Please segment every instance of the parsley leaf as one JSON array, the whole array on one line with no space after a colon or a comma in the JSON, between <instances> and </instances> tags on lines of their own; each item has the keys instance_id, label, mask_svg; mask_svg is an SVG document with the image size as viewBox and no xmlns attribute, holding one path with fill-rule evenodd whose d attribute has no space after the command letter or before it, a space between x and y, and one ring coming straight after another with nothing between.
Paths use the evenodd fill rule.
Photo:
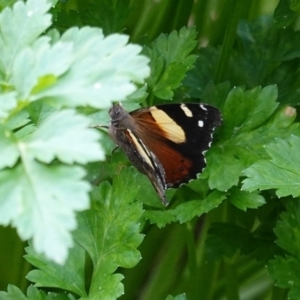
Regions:
<instances>
[{"instance_id":1,"label":"parsley leaf","mask_svg":"<svg viewBox=\"0 0 300 300\"><path fill-rule=\"evenodd\" d=\"M300 195L300 186L299 182L300 174L300 159L298 153L300 145L300 138L293 135L286 140L280 139L276 139L276 142L265 146L266 151L270 156L272 160L262 160L255 163L243 172L248 178L243 181L243 189L250 191L257 190L276 189L276 194L280 197L291 195L295 197Z\"/></svg>"},{"instance_id":2,"label":"parsley leaf","mask_svg":"<svg viewBox=\"0 0 300 300\"><path fill-rule=\"evenodd\" d=\"M117 267L131 268L138 263L141 258L139 251L135 248L143 241L143 235L139 234L140 228L139 221L143 212L141 204L137 202L133 202L138 192L138 187L135 183L137 174L133 168L122 168L119 174L114 178L112 187L108 182L103 182L96 188L92 191L92 209L79 215L79 224L80 230L75 230L75 240L85 249L92 259L94 270L90 289L89 296L98 299L103 299L107 297L119 297L123 292L123 286L120 282L124 277L118 273L114 273Z\"/></svg>"},{"instance_id":3,"label":"parsley leaf","mask_svg":"<svg viewBox=\"0 0 300 300\"><path fill-rule=\"evenodd\" d=\"M171 99L174 94L173 90L179 87L181 82L185 76L187 70L191 69L196 59L196 56L189 53L196 47L196 32L194 28L182 28L179 32L173 31L169 36L162 34L152 43L151 47L144 48L144 52L150 59L151 75L147 81L155 96L162 99Z\"/></svg>"},{"instance_id":4,"label":"parsley leaf","mask_svg":"<svg viewBox=\"0 0 300 300\"><path fill-rule=\"evenodd\" d=\"M277 224L275 228L275 233L277 237L277 244L290 254L283 256L276 256L268 265L269 272L272 278L276 280L276 285L282 288L288 288L289 290L288 296L292 299L298 299L300 296L300 278L299 274L300 262L299 248L300 236L300 226L299 203L296 201L292 201L286 205L287 210L281 214L281 220Z\"/></svg>"}]
</instances>

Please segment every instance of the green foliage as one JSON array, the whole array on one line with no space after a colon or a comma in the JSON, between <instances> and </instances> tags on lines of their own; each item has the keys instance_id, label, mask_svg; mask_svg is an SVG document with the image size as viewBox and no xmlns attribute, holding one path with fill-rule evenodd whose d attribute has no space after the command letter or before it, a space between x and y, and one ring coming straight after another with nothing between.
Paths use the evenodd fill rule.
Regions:
<instances>
[{"instance_id":1,"label":"green foliage","mask_svg":"<svg viewBox=\"0 0 300 300\"><path fill-rule=\"evenodd\" d=\"M275 228L275 233L277 237L277 244L288 253L284 256L277 256L272 260L270 262L268 267L270 274L274 279L279 287L289 289L288 297L291 299L299 299L300 295L300 278L299 274L300 258L299 254L300 234L300 226L299 203L298 201L292 201L287 204L286 212L281 213L281 220L279 220Z\"/></svg>"},{"instance_id":2,"label":"green foliage","mask_svg":"<svg viewBox=\"0 0 300 300\"><path fill-rule=\"evenodd\" d=\"M195 48L196 44L195 38L196 36L196 32L194 28L182 28L178 33L174 31L168 36L162 34L152 43L151 47L144 48L144 52L150 59L151 75L147 81L148 84L155 96L161 99L171 99L174 94L173 90L179 87L187 71L191 69L196 59L196 55L191 55L190 52Z\"/></svg>"},{"instance_id":3,"label":"green foliage","mask_svg":"<svg viewBox=\"0 0 300 300\"><path fill-rule=\"evenodd\" d=\"M255 163L249 168L244 171L244 173L248 178L244 180L243 189L251 191L259 189L261 190L272 189L277 189L276 194L280 197L284 197L290 195L297 198L300 194L299 185L299 177L300 163L298 153L300 145L300 138L296 136L292 135L285 140L280 139L276 139L276 142L266 145L265 149L270 156L272 160L260 160Z\"/></svg>"},{"instance_id":4,"label":"green foliage","mask_svg":"<svg viewBox=\"0 0 300 300\"><path fill-rule=\"evenodd\" d=\"M13 300L17 299L24 300L74 300L76 299L72 296L73 295L52 293L52 292L46 294L45 292L41 291L36 288L32 286L29 286L27 290L27 297L16 287L12 285L8 285L8 292L0 292L0 299L3 300Z\"/></svg>"},{"instance_id":5,"label":"green foliage","mask_svg":"<svg viewBox=\"0 0 300 300\"><path fill-rule=\"evenodd\" d=\"M118 32L123 32L125 28L124 27L125 22L132 9L129 0L115 1L105 0L101 1L93 0L89 0L85 1L81 1L77 4L80 10L76 10L72 7L69 9L65 9L68 4L63 3L69 1L59 1L58 5L52 8L52 12L55 17L53 24L55 28L58 28L61 32L73 26L80 27L88 25L102 28L105 35Z\"/></svg>"},{"instance_id":6,"label":"green foliage","mask_svg":"<svg viewBox=\"0 0 300 300\"><path fill-rule=\"evenodd\" d=\"M50 8L50 2L37 0L29 0L25 3L19 0L12 8L5 8L0 15L1 36L0 40L0 79L1 83L0 110L0 184L0 207L1 215L0 224L15 226L22 240L33 238L33 245L36 251L59 263L63 263L67 258L68 250L73 244L70 231L77 227L75 212L89 208L89 197L90 185L84 178L86 172L81 165L104 159L104 152L99 143L99 135L95 130L88 127L91 122L87 117L80 114L74 108L78 106L89 106L95 108L107 108L113 100L123 100L136 89L134 82L143 83L143 78L149 74L148 59L137 54L142 50L138 45L127 45L128 37L123 35L112 35L105 38L101 29L86 27L80 29L74 28L68 30L61 36L56 32L40 36L51 24L51 15L47 12ZM126 58L119 64L120 56Z\"/></svg>"},{"instance_id":7,"label":"green foliage","mask_svg":"<svg viewBox=\"0 0 300 300\"><path fill-rule=\"evenodd\" d=\"M114 273L118 267L131 268L136 265L141 258L140 252L136 249L143 240L143 235L139 234L140 229L139 220L143 211L140 203L134 202L139 187L135 184L137 172L131 168L123 168L119 174L114 180L112 186L107 182L103 182L91 192L92 206L88 211L80 213L78 223L79 229L75 231L74 236L76 243L69 253L68 259L63 266L52 262L47 262L45 256L35 253L31 245L26 249L27 253L25 257L28 261L38 269L30 271L27 277L30 281L34 282L36 287L50 287L58 288L69 291L84 298L87 297L85 277L85 249L92 261L93 267L90 274L91 278L90 288L87 299L111 299L119 297L123 292L123 286L120 281L123 279L123 275Z\"/></svg>"},{"instance_id":8,"label":"green foliage","mask_svg":"<svg viewBox=\"0 0 300 300\"><path fill-rule=\"evenodd\" d=\"M280 103L291 104L297 104L299 97L299 77L293 75L296 69L299 68L299 48L296 46L299 44L300 33L289 27L284 29L275 27L272 18L264 16L257 19L251 23L243 21L240 22L237 29L236 48L230 49L231 53L227 68L231 72L226 72L224 79L229 81L231 87L240 86L252 89L258 86L264 86L272 84L277 84L279 92L278 99ZM190 96L198 98L204 96L205 88L210 82L215 82L217 75L218 67L220 59L220 50L212 47L208 47L200 51L195 67L187 76L185 83L189 88ZM286 18L285 14L281 17Z\"/></svg>"},{"instance_id":9,"label":"green foliage","mask_svg":"<svg viewBox=\"0 0 300 300\"><path fill-rule=\"evenodd\" d=\"M205 199L200 200L189 200L188 202L184 202L180 204L174 209L169 209L165 211L156 211L148 210L145 212L145 216L151 223L155 223L159 227L163 227L167 224L172 222L179 221L180 223L184 223L191 220L195 217L203 214L208 212L219 205L226 197L224 193L217 191L213 191L205 197Z\"/></svg>"},{"instance_id":10,"label":"green foliage","mask_svg":"<svg viewBox=\"0 0 300 300\"><path fill-rule=\"evenodd\" d=\"M236 225L220 223L214 223L208 231L208 237L206 243L206 256L209 261L216 261L224 258L231 258L239 254L248 255L258 261L266 262L276 254L281 253L279 248L274 245L274 237L269 233L268 235L264 233L259 229L251 232L249 229Z\"/></svg>"},{"instance_id":11,"label":"green foliage","mask_svg":"<svg viewBox=\"0 0 300 300\"><path fill-rule=\"evenodd\" d=\"M280 0L278 5L275 11L274 12L274 20L275 24L279 27L283 27L283 28L290 25L291 24L296 20L297 16L296 10L295 12L293 9L293 3L290 1L284 0ZM294 2L297 3L297 1Z\"/></svg>"},{"instance_id":12,"label":"green foliage","mask_svg":"<svg viewBox=\"0 0 300 300\"><path fill-rule=\"evenodd\" d=\"M136 249L143 240L143 236L139 234L140 228L139 221L142 214L142 207L140 203L134 201L139 187L135 185L137 172L131 168L123 168L118 175L114 179L112 187L108 182L103 182L93 192L91 196L93 203L93 209L81 215L79 221L79 229L75 233L75 239L87 252L90 256L94 266L92 282L89 296L95 299L104 299L115 298L119 296L123 293L123 287L120 282L124 276L114 273L118 267L131 268L136 265L141 258L140 252ZM112 295L114 289L116 294Z\"/></svg>"},{"instance_id":13,"label":"green foliage","mask_svg":"<svg viewBox=\"0 0 300 300\"><path fill-rule=\"evenodd\" d=\"M15 227L20 239L29 241L21 269L19 258L23 256L23 244L10 248L19 250L4 260L12 265L7 272L17 279L7 286L4 273L0 278L0 299L126 299L275 299L300 299L300 261L299 172L300 124L296 114L299 101L300 37L298 27L299 1L280 0L277 8L275 1L181 1L129 1L87 0L52 1L40 0L16 1L2 0L0 7L0 224ZM128 164L125 154L117 150L104 129L98 130L89 126L99 124L107 126L109 121L107 110L113 101L123 101L125 109L132 110L144 105L156 105L173 99L177 102L204 102L219 107L223 116L223 125L216 130L211 148L206 154L207 166L199 178L177 189L168 190L169 208L163 206L148 179ZM273 2L274 18L261 15ZM6 237L4 231L3 245L14 240ZM129 36L132 41L141 45L128 44ZM24 281L25 274L33 286Z\"/></svg>"},{"instance_id":14,"label":"green foliage","mask_svg":"<svg viewBox=\"0 0 300 300\"><path fill-rule=\"evenodd\" d=\"M259 87L249 91L245 91L241 88L235 88L229 93L224 105L224 124L220 130L220 135L223 139L218 146L207 153L207 161L211 168L206 170L205 174L209 177L209 185L211 189L215 188L225 191L239 183L239 177L243 175L243 170L262 157L266 156L264 145L273 141L277 136L287 137L291 134L295 134L299 133L299 124L294 124L295 115L295 111L290 112L290 108L284 108L275 112L278 105L276 102L277 90L275 86L269 86L262 89ZM232 113L236 117L232 118ZM231 165L229 170L227 165Z\"/></svg>"},{"instance_id":15,"label":"green foliage","mask_svg":"<svg viewBox=\"0 0 300 300\"><path fill-rule=\"evenodd\" d=\"M60 288L65 290L70 291L83 297L86 296L85 288L84 283L84 266L79 264L79 262L84 262L85 258L85 254L83 249L79 246L75 244L75 247L72 248L69 253L68 259L64 265L60 265L53 262L48 262L45 264L46 259L43 255L35 253L32 246L26 248L26 253L25 258L33 265L39 269L34 270L30 271L26 278L32 282L35 282L35 287L47 287Z\"/></svg>"}]
</instances>

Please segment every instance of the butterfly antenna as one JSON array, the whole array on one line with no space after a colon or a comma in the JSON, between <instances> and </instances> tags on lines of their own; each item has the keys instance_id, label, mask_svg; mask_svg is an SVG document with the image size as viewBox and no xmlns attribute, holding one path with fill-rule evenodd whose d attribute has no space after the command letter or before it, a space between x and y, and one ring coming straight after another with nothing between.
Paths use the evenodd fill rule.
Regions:
<instances>
[{"instance_id":1,"label":"butterfly antenna","mask_svg":"<svg viewBox=\"0 0 300 300\"><path fill-rule=\"evenodd\" d=\"M108 129L109 127L105 125L97 124L96 125L92 125L88 127L91 128L103 128Z\"/></svg>"}]
</instances>

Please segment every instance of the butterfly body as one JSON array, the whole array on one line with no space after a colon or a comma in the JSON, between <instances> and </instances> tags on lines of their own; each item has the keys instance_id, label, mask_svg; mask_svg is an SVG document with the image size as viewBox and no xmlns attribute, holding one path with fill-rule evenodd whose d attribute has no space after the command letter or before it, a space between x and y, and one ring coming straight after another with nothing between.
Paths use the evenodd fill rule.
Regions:
<instances>
[{"instance_id":1,"label":"butterfly body","mask_svg":"<svg viewBox=\"0 0 300 300\"><path fill-rule=\"evenodd\" d=\"M165 190L169 188L175 188L193 179L197 178L197 174L201 173L205 165L205 160L204 153L210 146L212 139L212 134L216 126L220 125L222 121L220 112L212 106L201 104L185 103L187 104L168 104L139 109L129 113L119 104L115 104L110 110L111 123L109 127L109 132L117 145L124 150L132 164L136 166L138 170L148 176L163 203L167 205L168 203L165 196Z\"/></svg>"}]
</instances>

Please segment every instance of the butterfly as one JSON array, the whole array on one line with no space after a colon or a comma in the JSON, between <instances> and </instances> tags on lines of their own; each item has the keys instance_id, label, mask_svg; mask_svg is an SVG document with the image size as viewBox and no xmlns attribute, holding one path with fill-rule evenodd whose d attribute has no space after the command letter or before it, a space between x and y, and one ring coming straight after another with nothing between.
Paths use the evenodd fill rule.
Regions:
<instances>
[{"instance_id":1,"label":"butterfly","mask_svg":"<svg viewBox=\"0 0 300 300\"><path fill-rule=\"evenodd\" d=\"M201 173L206 165L204 153L210 148L212 140L212 135L216 127L222 125L222 117L220 111L215 107L205 104L185 103L157 105L128 112L119 103L113 105L109 112L111 120L108 131L117 146L124 150L128 158L137 169L148 177L155 189L163 204L168 205L165 193L168 188L178 188L182 183L187 183L191 180L197 178L197 174Z\"/></svg>"}]
</instances>

